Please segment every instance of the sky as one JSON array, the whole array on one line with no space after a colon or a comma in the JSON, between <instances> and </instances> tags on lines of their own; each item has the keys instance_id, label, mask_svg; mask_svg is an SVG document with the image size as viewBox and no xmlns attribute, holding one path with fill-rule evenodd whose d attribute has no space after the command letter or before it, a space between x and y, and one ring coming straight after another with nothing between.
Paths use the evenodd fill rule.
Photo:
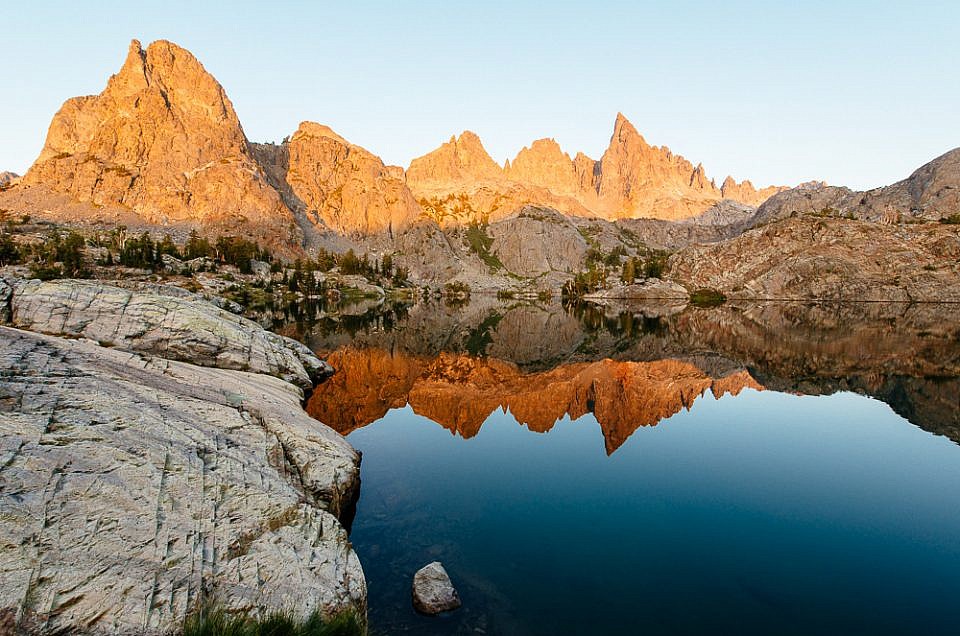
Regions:
<instances>
[{"instance_id":1,"label":"sky","mask_svg":"<svg viewBox=\"0 0 960 636\"><path fill-rule=\"evenodd\" d=\"M249 2L219 3L202 1L52 2L37 0L0 10L0 60L5 60L0 88L0 169L23 173L40 152L50 119L67 97L101 92L109 76L120 68L130 40L168 39L192 51L225 88L251 141L280 141L306 119L321 122L390 163L404 166L465 129L478 133L492 157L501 163L537 138L554 137L571 156L581 150L598 159L609 142L616 113L623 112L652 145L664 145L704 168L719 184L728 173L758 185L798 183L814 179L865 189L897 181L936 156L960 145L960 2L771 1L767 2L521 2Z\"/></svg>"}]
</instances>

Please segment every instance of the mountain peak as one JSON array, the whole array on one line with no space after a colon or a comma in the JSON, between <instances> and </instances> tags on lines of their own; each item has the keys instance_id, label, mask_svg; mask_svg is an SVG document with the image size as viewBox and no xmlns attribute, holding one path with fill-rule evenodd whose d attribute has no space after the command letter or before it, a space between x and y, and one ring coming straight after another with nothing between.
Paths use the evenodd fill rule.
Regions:
<instances>
[{"instance_id":1,"label":"mountain peak","mask_svg":"<svg viewBox=\"0 0 960 636\"><path fill-rule=\"evenodd\" d=\"M779 186L771 186L757 190L750 180L745 180L739 183L731 176L727 176L720 188L722 198L729 199L751 206L758 206L770 197L787 188Z\"/></svg>"},{"instance_id":2,"label":"mountain peak","mask_svg":"<svg viewBox=\"0 0 960 636\"><path fill-rule=\"evenodd\" d=\"M479 135L472 131L468 130L465 130L456 138L456 142L460 144L473 144L482 145Z\"/></svg>"},{"instance_id":3,"label":"mountain peak","mask_svg":"<svg viewBox=\"0 0 960 636\"><path fill-rule=\"evenodd\" d=\"M323 137L335 140L342 144L349 146L352 145L345 139L334 131L329 127L325 125L310 121L302 121L290 139L301 137Z\"/></svg>"},{"instance_id":4,"label":"mountain peak","mask_svg":"<svg viewBox=\"0 0 960 636\"><path fill-rule=\"evenodd\" d=\"M477 134L466 129L457 137L455 136L435 150L412 161L407 171L407 178L411 185L425 189L450 186L457 187L468 182L499 179L503 177L503 169L490 157Z\"/></svg>"},{"instance_id":5,"label":"mountain peak","mask_svg":"<svg viewBox=\"0 0 960 636\"><path fill-rule=\"evenodd\" d=\"M632 139L637 139L646 146L646 141L633 125L622 113L618 112L616 117L613 135L611 139L612 144L614 139L625 141Z\"/></svg>"},{"instance_id":6,"label":"mountain peak","mask_svg":"<svg viewBox=\"0 0 960 636\"><path fill-rule=\"evenodd\" d=\"M146 64L146 55L139 40L133 39L129 45L127 55L119 71L108 80L108 90L118 91L123 87L130 91L142 90L146 88L149 81L147 77Z\"/></svg>"},{"instance_id":7,"label":"mountain peak","mask_svg":"<svg viewBox=\"0 0 960 636\"><path fill-rule=\"evenodd\" d=\"M121 206L139 213L147 222L163 224L181 222L228 225L227 221L286 228L314 231L309 221L346 234L394 231L406 227L420 214L417 199L457 201L436 218L504 218L531 204L542 204L578 216L677 218L694 217L718 201L721 194L703 168L646 141L622 112L618 112L609 145L599 162L578 152L573 160L553 137L536 139L501 166L492 159L476 132L465 130L411 163L405 175L399 167L384 166L378 156L350 143L326 125L302 121L287 143L254 145L247 140L233 106L219 83L188 50L164 39L146 45L133 38L122 66L99 95L69 99L54 117L42 153L23 180L25 185L39 184L100 206ZM753 203L766 193L728 179L723 193Z\"/></svg>"},{"instance_id":8,"label":"mountain peak","mask_svg":"<svg viewBox=\"0 0 960 636\"><path fill-rule=\"evenodd\" d=\"M420 208L405 183L402 169L385 166L380 158L364 148L351 143L325 125L305 120L283 146L268 149L261 145L260 163L265 166L278 190L293 195L293 200L306 208L312 218L319 218L324 227L346 235L391 234L406 228L420 215Z\"/></svg>"},{"instance_id":9,"label":"mountain peak","mask_svg":"<svg viewBox=\"0 0 960 636\"><path fill-rule=\"evenodd\" d=\"M573 194L578 191L580 182L573 162L568 154L564 153L554 138L544 138L533 141L529 147L524 147L505 171L510 179L527 184L545 188L560 194Z\"/></svg>"},{"instance_id":10,"label":"mountain peak","mask_svg":"<svg viewBox=\"0 0 960 636\"><path fill-rule=\"evenodd\" d=\"M561 147L555 139L551 138L541 138L532 142L529 147L524 147L517 156L518 158L522 155L531 155L539 158L551 160L559 158L564 158L570 162L570 156L563 152Z\"/></svg>"},{"instance_id":11,"label":"mountain peak","mask_svg":"<svg viewBox=\"0 0 960 636\"><path fill-rule=\"evenodd\" d=\"M675 219L694 216L719 199L719 193L708 179L702 165L694 166L681 156L676 156L665 146L651 147L622 113L618 113L609 146L601 159L597 191L609 214L616 218L625 217L641 217Z\"/></svg>"},{"instance_id":12,"label":"mountain peak","mask_svg":"<svg viewBox=\"0 0 960 636\"><path fill-rule=\"evenodd\" d=\"M124 63L99 95L67 100L52 120L43 152L24 178L26 184L39 184L96 204L128 207L154 224L179 221L217 224L228 218L245 217L255 225L268 225L290 227L292 218L277 193L263 180L233 107L219 83L189 52L168 41L156 41L144 50L139 40L131 40Z\"/></svg>"},{"instance_id":13,"label":"mountain peak","mask_svg":"<svg viewBox=\"0 0 960 636\"><path fill-rule=\"evenodd\" d=\"M539 138L541 139L534 140L531 144L531 149L536 148L548 148L552 149L561 150L559 143L553 138Z\"/></svg>"}]
</instances>

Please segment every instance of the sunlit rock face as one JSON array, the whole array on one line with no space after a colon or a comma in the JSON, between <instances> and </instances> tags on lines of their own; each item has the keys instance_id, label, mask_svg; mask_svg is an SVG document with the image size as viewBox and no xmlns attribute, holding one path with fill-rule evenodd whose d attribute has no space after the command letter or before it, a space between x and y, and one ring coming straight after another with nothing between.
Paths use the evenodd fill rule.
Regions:
<instances>
[{"instance_id":1,"label":"sunlit rock face","mask_svg":"<svg viewBox=\"0 0 960 636\"><path fill-rule=\"evenodd\" d=\"M350 143L326 126L312 122L303 122L292 136L279 146L256 145L257 155L281 192L287 192L313 222L342 234L359 235L399 232L411 226L420 215L420 207L407 187L402 168L384 165L380 158L362 147Z\"/></svg>"},{"instance_id":2,"label":"sunlit rock face","mask_svg":"<svg viewBox=\"0 0 960 636\"><path fill-rule=\"evenodd\" d=\"M145 49L134 40L123 65L99 95L69 99L52 120L43 151L23 180L23 185L62 193L95 206L117 206L131 210L150 224L194 223L222 231L251 233L263 242L294 252L304 240L303 231L359 235L400 232L414 223L422 211L406 185L403 168L385 165L377 156L343 139L326 126L306 121L281 145L248 143L236 114L222 87L189 52L168 41L156 41Z\"/></svg>"},{"instance_id":3,"label":"sunlit rock face","mask_svg":"<svg viewBox=\"0 0 960 636\"><path fill-rule=\"evenodd\" d=\"M458 137L453 137L434 151L412 161L407 171L408 181L418 189L457 187L464 187L477 182L487 180L496 180L502 177L502 171L485 150L479 137L471 131L465 131Z\"/></svg>"},{"instance_id":4,"label":"sunlit rock face","mask_svg":"<svg viewBox=\"0 0 960 636\"><path fill-rule=\"evenodd\" d=\"M755 188L751 181L747 180L738 183L733 177L727 176L721 187L721 194L723 198L738 202L746 205L755 207L760 205L774 195L787 189L786 187L780 186L771 186L759 189Z\"/></svg>"},{"instance_id":5,"label":"sunlit rock face","mask_svg":"<svg viewBox=\"0 0 960 636\"><path fill-rule=\"evenodd\" d=\"M511 180L539 185L559 195L579 196L593 189L594 162L584 155L578 155L579 162L572 159L565 153L554 139L540 139L523 148L512 162L508 162L504 169L504 174Z\"/></svg>"},{"instance_id":6,"label":"sunlit rock face","mask_svg":"<svg viewBox=\"0 0 960 636\"><path fill-rule=\"evenodd\" d=\"M681 156L673 154L667 147L651 147L622 114L618 114L610 143L600 161L600 173L597 186L598 195L611 218L631 218L635 217L673 219L692 217L704 211L721 198L720 192L711 181L707 180L701 165L695 166Z\"/></svg>"},{"instance_id":7,"label":"sunlit rock face","mask_svg":"<svg viewBox=\"0 0 960 636\"><path fill-rule=\"evenodd\" d=\"M443 226L453 226L471 223L483 223L508 218L527 205L546 205L576 216L594 216L593 212L581 202L576 193L568 192L566 185L560 193L552 191L548 185L537 181L512 178L511 173L494 162L475 133L467 131L457 137L453 137L434 151L412 161L406 172L407 183L423 209L423 214ZM527 161L521 161L521 167L536 162L534 157ZM555 170L564 170L554 165ZM530 175L530 170L522 171Z\"/></svg>"},{"instance_id":8,"label":"sunlit rock face","mask_svg":"<svg viewBox=\"0 0 960 636\"><path fill-rule=\"evenodd\" d=\"M493 358L480 358L462 354L443 353L432 359L370 349L343 348L328 358L338 372L315 390L308 403L307 412L344 434L374 422L392 409L410 405L413 411L466 438L475 437L490 414L498 408L511 413L519 424L537 432L546 433L564 416L576 419L593 412L599 422L608 454L616 451L638 427L654 425L685 408L689 409L695 400L710 390L718 398L728 393L736 395L745 388L763 389L744 369L716 381L692 364L675 360L648 362L618 362L610 360L557 366L546 372L523 373L515 364Z\"/></svg>"},{"instance_id":9,"label":"sunlit rock face","mask_svg":"<svg viewBox=\"0 0 960 636\"><path fill-rule=\"evenodd\" d=\"M41 155L21 181L23 186L40 185L98 205L119 205L131 208L150 223L193 221L210 226L269 228L273 237L297 244L301 234L279 194L270 186L256 161L231 103L220 85L190 52L162 39L143 49L138 41L133 41L121 70L111 77L102 94L68 99L53 119Z\"/></svg>"},{"instance_id":10,"label":"sunlit rock face","mask_svg":"<svg viewBox=\"0 0 960 636\"><path fill-rule=\"evenodd\" d=\"M696 217L725 198L753 207L784 188L771 187L758 190L748 181L738 183L729 176L722 189L707 177L704 168L674 154L666 147L650 146L623 114L618 114L608 147L600 159L596 161L579 152L573 159L552 139L541 139L522 149L514 159L501 167L494 162L475 133L467 131L428 154L413 160L407 171L407 182L423 206L426 215L443 224L493 221L511 216L526 205L548 206L568 215L611 219L642 218L677 220Z\"/></svg>"}]
</instances>

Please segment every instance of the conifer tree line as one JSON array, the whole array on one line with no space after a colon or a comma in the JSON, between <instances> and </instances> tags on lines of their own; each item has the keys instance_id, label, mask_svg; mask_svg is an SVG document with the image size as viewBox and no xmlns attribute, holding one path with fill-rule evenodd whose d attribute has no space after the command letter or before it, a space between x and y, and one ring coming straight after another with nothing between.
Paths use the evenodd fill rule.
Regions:
<instances>
[{"instance_id":1,"label":"conifer tree line","mask_svg":"<svg viewBox=\"0 0 960 636\"><path fill-rule=\"evenodd\" d=\"M378 259L365 254L359 257L352 248L343 254L320 249L315 258L299 258L290 265L291 273L267 250L254 241L236 236L219 236L213 241L192 230L183 246L177 245L169 234L155 240L148 231L133 235L124 225L107 232L97 232L87 238L75 231L54 230L42 243L17 242L13 237L12 222L0 227L0 266L25 264L30 266L32 276L45 280L64 277L85 278L92 275L85 258L85 247L96 248L101 255L95 263L102 267L119 266L157 271L164 269L164 255L188 262L204 258L204 262L190 264L195 271L214 269L219 265L233 265L243 274L252 274L252 261L262 261L270 264L272 273L284 271L283 282L293 291L311 292L316 291L313 272L329 272L336 269L343 275L360 275L377 284L400 287L408 285L408 269L395 264L393 257L389 252Z\"/></svg>"},{"instance_id":2,"label":"conifer tree line","mask_svg":"<svg viewBox=\"0 0 960 636\"><path fill-rule=\"evenodd\" d=\"M616 250L605 256L598 250L589 250L586 257L587 270L576 274L573 279L567 281L562 288L562 298L575 299L602 289L607 289L616 278L616 265L621 265L619 281L627 286L641 280L662 278L666 270L668 253L661 251L651 250L645 255L627 257L621 261L626 252Z\"/></svg>"}]
</instances>

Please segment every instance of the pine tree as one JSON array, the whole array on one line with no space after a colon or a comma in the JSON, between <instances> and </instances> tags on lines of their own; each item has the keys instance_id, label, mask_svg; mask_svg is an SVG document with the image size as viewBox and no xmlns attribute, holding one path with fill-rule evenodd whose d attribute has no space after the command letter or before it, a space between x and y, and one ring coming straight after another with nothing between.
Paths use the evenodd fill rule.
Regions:
<instances>
[{"instance_id":1,"label":"pine tree","mask_svg":"<svg viewBox=\"0 0 960 636\"><path fill-rule=\"evenodd\" d=\"M629 285L633 283L636 278L636 269L635 260L632 258L628 258L623 265L621 277L622 282Z\"/></svg>"}]
</instances>

